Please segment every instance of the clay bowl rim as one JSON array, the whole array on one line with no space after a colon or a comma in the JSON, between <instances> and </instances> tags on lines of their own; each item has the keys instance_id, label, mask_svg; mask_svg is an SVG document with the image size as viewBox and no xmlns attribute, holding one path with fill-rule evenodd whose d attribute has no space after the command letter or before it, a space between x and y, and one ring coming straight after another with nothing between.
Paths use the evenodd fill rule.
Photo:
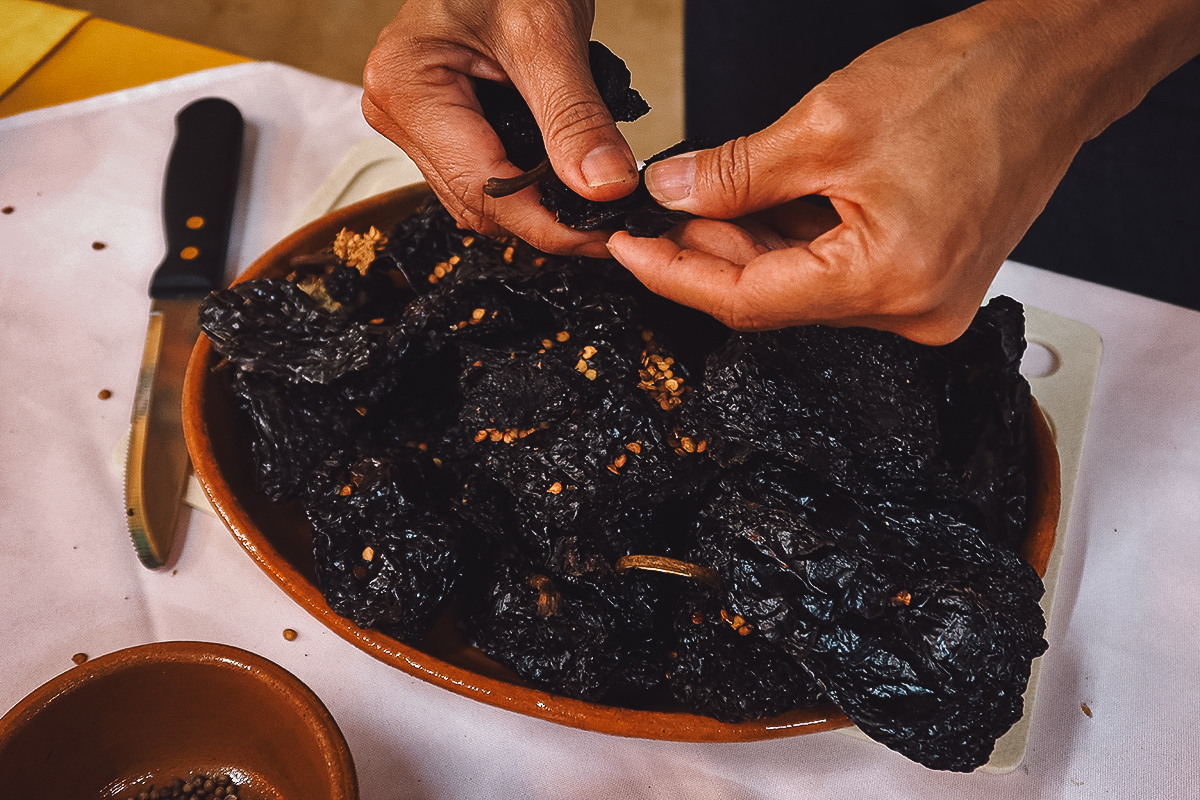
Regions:
<instances>
[{"instance_id":1,"label":"clay bowl rim","mask_svg":"<svg viewBox=\"0 0 1200 800\"><path fill-rule=\"evenodd\" d=\"M106 653L58 674L29 693L0 719L0 751L17 738L47 709L54 705L71 702L75 695L93 685L131 669L167 664L217 667L264 685L296 712L325 758L332 794L329 800L356 800L359 796L357 774L352 755L340 727L324 703L307 685L291 672L267 658L235 646L194 640L180 640L141 644Z\"/></svg>"},{"instance_id":2,"label":"clay bowl rim","mask_svg":"<svg viewBox=\"0 0 1200 800\"><path fill-rule=\"evenodd\" d=\"M730 742L764 740L848 727L852 722L831 703L764 719L731 724L673 709L629 709L555 695L533 687L482 656L457 653L431 653L369 629L362 629L330 610L315 583L280 552L259 527L247 505L270 503L253 489L241 496L231 485L209 434L210 403L223 401L210 377L217 358L207 337L201 336L190 360L183 396L184 430L195 473L214 510L242 547L282 590L321 623L366 653L407 673L462 696L517 713L576 728L620 736L687 742ZM432 192L420 182L374 196L319 217L280 241L254 262L234 282L286 274L289 256L313 252L327 246L342 227L364 232L371 224L383 231L414 210ZM1055 542L1061 497L1060 465L1052 433L1035 400L1031 431L1037 463L1030 531L1022 555L1043 577ZM496 674L485 674L473 668L474 663L486 662Z\"/></svg>"}]
</instances>

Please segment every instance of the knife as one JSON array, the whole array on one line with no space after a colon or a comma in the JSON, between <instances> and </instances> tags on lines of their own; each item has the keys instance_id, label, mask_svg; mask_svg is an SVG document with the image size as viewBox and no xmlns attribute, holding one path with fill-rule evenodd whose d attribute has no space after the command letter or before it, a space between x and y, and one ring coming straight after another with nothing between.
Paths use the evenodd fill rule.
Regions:
<instances>
[{"instance_id":1,"label":"knife","mask_svg":"<svg viewBox=\"0 0 1200 800\"><path fill-rule=\"evenodd\" d=\"M164 181L163 208L167 254L155 272L149 288L151 306L146 341L134 401L125 479L126 510L131 538L141 563L152 570L165 566L171 550L190 464L182 429L181 414L182 387L188 360L199 334L198 309L205 296L222 285L239 175L244 125L241 113L233 104L221 98L205 98L189 104L176 115L176 133Z\"/></svg>"}]
</instances>

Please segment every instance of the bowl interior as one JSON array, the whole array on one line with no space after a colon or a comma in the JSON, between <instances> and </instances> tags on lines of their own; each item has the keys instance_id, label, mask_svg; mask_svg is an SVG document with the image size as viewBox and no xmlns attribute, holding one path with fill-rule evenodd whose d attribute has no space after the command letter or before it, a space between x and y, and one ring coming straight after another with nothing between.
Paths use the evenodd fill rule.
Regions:
<instances>
[{"instance_id":1,"label":"bowl interior","mask_svg":"<svg viewBox=\"0 0 1200 800\"><path fill-rule=\"evenodd\" d=\"M184 390L184 425L194 469L212 505L247 552L299 604L336 633L372 655L400 669L462 695L517 712L581 728L619 735L686 741L739 741L772 738L848 726L850 721L832 704L798 710L770 719L731 724L669 708L634 710L560 697L532 687L467 644L456 630L451 611L418 646L407 645L373 630L362 629L329 610L317 587L313 562L311 529L299 505L277 505L256 490L247 436L232 406L227 381L221 372L212 370L218 358L203 335L193 353ZM430 191L421 183L386 193L336 211L307 225L266 252L238 280L286 275L291 257L324 249L344 226L362 232L372 225L383 230L415 211ZM1059 503L1058 457L1045 418L1033 414L1038 492L1025 556L1043 574L1054 539Z\"/></svg>"},{"instance_id":2,"label":"bowl interior","mask_svg":"<svg viewBox=\"0 0 1200 800\"><path fill-rule=\"evenodd\" d=\"M236 648L204 643L176 642L148 645L108 654L67 671L28 696L5 717L0 729L0 775L5 775L5 796L71 800L82 797L125 798L153 785L161 787L196 774L228 774L242 789L241 798L296 798L300 800L356 799L358 795L352 758L337 725L318 698L294 676L271 662Z\"/></svg>"}]
</instances>

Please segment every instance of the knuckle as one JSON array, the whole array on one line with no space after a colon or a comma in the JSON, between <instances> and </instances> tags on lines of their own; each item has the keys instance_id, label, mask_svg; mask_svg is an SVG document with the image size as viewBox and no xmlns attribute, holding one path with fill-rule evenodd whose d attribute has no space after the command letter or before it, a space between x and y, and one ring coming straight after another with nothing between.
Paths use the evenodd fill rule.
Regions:
<instances>
[{"instance_id":1,"label":"knuckle","mask_svg":"<svg viewBox=\"0 0 1200 800\"><path fill-rule=\"evenodd\" d=\"M749 141L746 137L740 137L718 147L712 157L712 168L707 174L707 178L712 184L711 188L739 208L747 201L751 194L752 182L752 162Z\"/></svg>"},{"instance_id":2,"label":"knuckle","mask_svg":"<svg viewBox=\"0 0 1200 800\"><path fill-rule=\"evenodd\" d=\"M731 329L740 332L752 332L760 328L752 318L741 309L726 303L714 316L721 322Z\"/></svg>"},{"instance_id":3,"label":"knuckle","mask_svg":"<svg viewBox=\"0 0 1200 800\"><path fill-rule=\"evenodd\" d=\"M397 126L396 121L381 108L378 102L365 92L361 101L361 110L365 121L375 130L385 135L395 135Z\"/></svg>"},{"instance_id":4,"label":"knuckle","mask_svg":"<svg viewBox=\"0 0 1200 800\"><path fill-rule=\"evenodd\" d=\"M711 313L714 318L733 330L741 332L748 332L765 329L763 309L755 297L746 293L744 282L739 281L736 290L724 295Z\"/></svg>"},{"instance_id":5,"label":"knuckle","mask_svg":"<svg viewBox=\"0 0 1200 800\"><path fill-rule=\"evenodd\" d=\"M826 84L819 86L803 99L796 109L808 134L812 137L834 142L840 142L846 139L847 134L866 129L866 121L856 118L864 112L860 104L849 104L841 100L840 93L830 88L837 86L837 75Z\"/></svg>"},{"instance_id":6,"label":"knuckle","mask_svg":"<svg viewBox=\"0 0 1200 800\"><path fill-rule=\"evenodd\" d=\"M920 344L932 346L940 346L948 344L956 340L966 331L974 317L974 309L955 307L937 310L922 318L900 320L892 328L897 333Z\"/></svg>"},{"instance_id":7,"label":"knuckle","mask_svg":"<svg viewBox=\"0 0 1200 800\"><path fill-rule=\"evenodd\" d=\"M739 314L736 304L731 296L726 296L710 311L710 315L719 322L733 330L740 331L748 330L745 326L744 315Z\"/></svg>"},{"instance_id":8,"label":"knuckle","mask_svg":"<svg viewBox=\"0 0 1200 800\"><path fill-rule=\"evenodd\" d=\"M364 95L373 100L386 90L389 75L391 70L386 58L375 51L369 56L364 66L363 73L363 83Z\"/></svg>"},{"instance_id":9,"label":"knuckle","mask_svg":"<svg viewBox=\"0 0 1200 800\"><path fill-rule=\"evenodd\" d=\"M978 304L973 304L961 294L955 279L956 272L947 268L942 259L911 257L887 276L883 276L870 293L878 300L874 311L889 321L885 326L905 337L925 345L944 345L958 338L972 322Z\"/></svg>"},{"instance_id":10,"label":"knuckle","mask_svg":"<svg viewBox=\"0 0 1200 800\"><path fill-rule=\"evenodd\" d=\"M553 15L544 5L535 3L520 3L508 5L500 16L498 22L504 41L520 41L524 40L539 41L546 39L554 22Z\"/></svg>"},{"instance_id":11,"label":"knuckle","mask_svg":"<svg viewBox=\"0 0 1200 800\"><path fill-rule=\"evenodd\" d=\"M607 128L612 122L609 112L600 102L573 94L568 90L560 88L546 98L545 134L548 140L563 141Z\"/></svg>"},{"instance_id":12,"label":"knuckle","mask_svg":"<svg viewBox=\"0 0 1200 800\"><path fill-rule=\"evenodd\" d=\"M586 40L589 29L581 29L574 14L564 14L559 4L540 2L522 2L505 6L499 22L505 42L532 42L547 46L557 46L561 43L573 39Z\"/></svg>"},{"instance_id":13,"label":"knuckle","mask_svg":"<svg viewBox=\"0 0 1200 800\"><path fill-rule=\"evenodd\" d=\"M940 287L936 287L929 282L927 266L919 264L915 265L911 263L905 268L881 277L886 283L878 288L880 294L885 293L886 301L881 310L889 316L901 318L916 318L925 316L936 310L941 298Z\"/></svg>"}]
</instances>

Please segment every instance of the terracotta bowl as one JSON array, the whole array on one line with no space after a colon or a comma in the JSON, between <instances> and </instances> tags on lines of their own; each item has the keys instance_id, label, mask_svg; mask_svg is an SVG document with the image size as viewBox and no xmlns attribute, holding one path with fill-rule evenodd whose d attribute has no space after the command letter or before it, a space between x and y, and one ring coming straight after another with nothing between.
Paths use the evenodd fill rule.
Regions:
<instances>
[{"instance_id":1,"label":"terracotta bowl","mask_svg":"<svg viewBox=\"0 0 1200 800\"><path fill-rule=\"evenodd\" d=\"M358 788L352 757L338 726L318 697L293 675L264 658L234 647L200 642L169 642L138 646L102 656L67 671L35 690L0 720L0 772L3 796L63 800L131 797L152 784L161 788L178 777L187 779L196 774L228 774L239 786L242 800L285 798L292 800L357 800Z\"/></svg>"},{"instance_id":2,"label":"terracotta bowl","mask_svg":"<svg viewBox=\"0 0 1200 800\"><path fill-rule=\"evenodd\" d=\"M203 335L191 357L184 393L184 426L194 470L215 510L250 556L302 607L336 633L378 659L449 690L512 711L579 728L618 735L681 741L726 742L765 739L846 727L851 722L832 704L799 710L770 719L731 724L669 708L632 710L552 695L531 686L466 643L448 617L419 645L408 645L373 630L363 629L329 610L316 584L309 524L297 504L278 506L256 490L247 438L232 407L225 376L210 369L219 359ZM383 230L413 212L430 193L423 183L385 193L333 212L303 227L269 250L239 277L239 281L288 274L290 258L325 248L343 227L362 232L372 225ZM1058 457L1047 422L1040 412L1033 414L1037 480L1035 507L1025 557L1043 574L1053 545L1059 512L1060 486Z\"/></svg>"}]
</instances>

